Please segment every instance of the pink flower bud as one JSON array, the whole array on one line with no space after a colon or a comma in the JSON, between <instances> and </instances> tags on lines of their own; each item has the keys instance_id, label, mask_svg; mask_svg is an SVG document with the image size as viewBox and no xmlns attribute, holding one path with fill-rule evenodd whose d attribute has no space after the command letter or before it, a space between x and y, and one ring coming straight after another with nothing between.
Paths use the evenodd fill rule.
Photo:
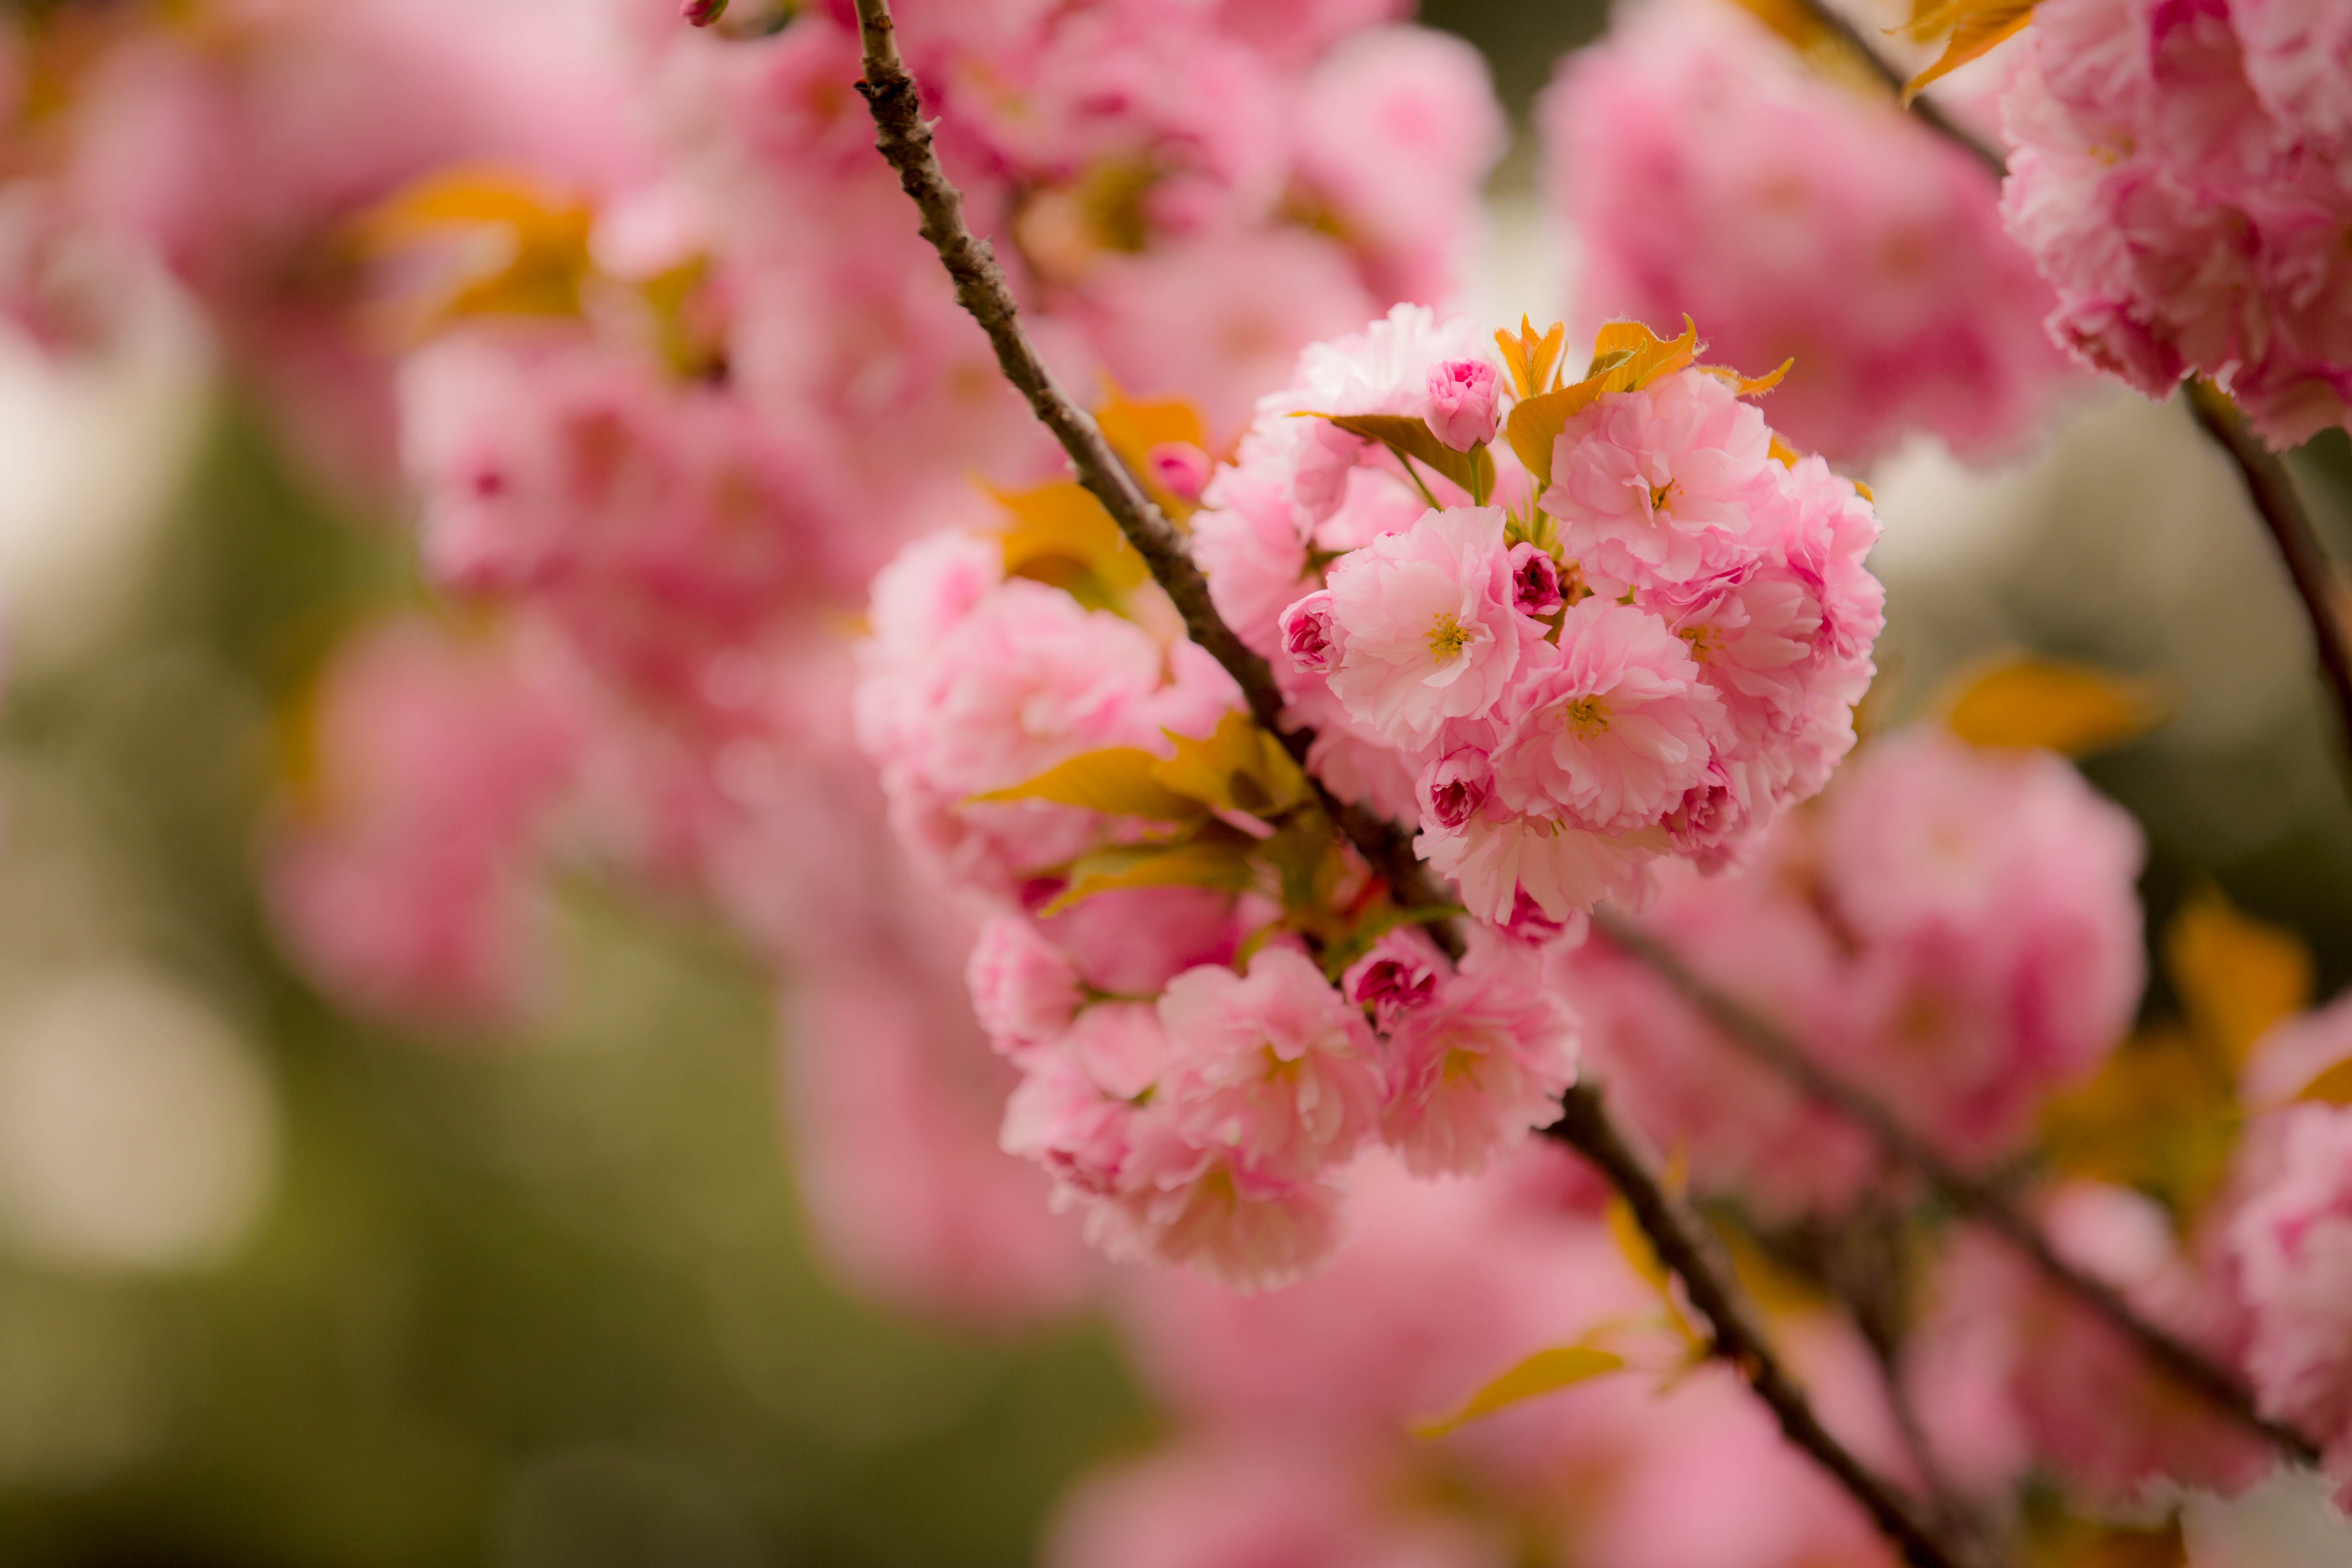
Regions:
<instances>
[{"instance_id":1,"label":"pink flower bud","mask_svg":"<svg viewBox=\"0 0 2352 1568\"><path fill-rule=\"evenodd\" d=\"M1332 618L1332 595L1326 589L1304 596L1283 613L1279 623L1286 650L1295 669L1307 673L1329 673L1340 661L1340 637Z\"/></svg>"},{"instance_id":2,"label":"pink flower bud","mask_svg":"<svg viewBox=\"0 0 2352 1568\"><path fill-rule=\"evenodd\" d=\"M1150 479L1179 500L1189 503L1198 501L1213 472L1213 460L1197 446L1190 442L1171 441L1157 444L1146 453L1146 469Z\"/></svg>"},{"instance_id":3,"label":"pink flower bud","mask_svg":"<svg viewBox=\"0 0 2352 1568\"><path fill-rule=\"evenodd\" d=\"M1515 607L1528 616L1541 616L1561 608L1563 598L1558 566L1550 555L1528 542L1513 546L1508 555Z\"/></svg>"},{"instance_id":4,"label":"pink flower bud","mask_svg":"<svg viewBox=\"0 0 2352 1568\"><path fill-rule=\"evenodd\" d=\"M682 0L680 10L681 17L695 27L709 27L722 18L727 7L728 0Z\"/></svg>"},{"instance_id":5,"label":"pink flower bud","mask_svg":"<svg viewBox=\"0 0 2352 1568\"><path fill-rule=\"evenodd\" d=\"M1444 445L1456 451L1466 451L1493 439L1497 427L1496 377L1494 367L1481 360L1447 361L1430 371L1425 424Z\"/></svg>"},{"instance_id":6,"label":"pink flower bud","mask_svg":"<svg viewBox=\"0 0 2352 1568\"><path fill-rule=\"evenodd\" d=\"M1466 746L1452 752L1430 765L1422 779L1422 795L1428 816L1445 829L1457 829L1467 824L1485 804L1493 787L1493 773L1486 753Z\"/></svg>"},{"instance_id":7,"label":"pink flower bud","mask_svg":"<svg viewBox=\"0 0 2352 1568\"><path fill-rule=\"evenodd\" d=\"M1352 1001L1371 1010L1381 1029L1387 1029L1402 1014L1429 1000L1436 986L1437 970L1425 942L1404 931L1393 931L1379 940L1366 955L1351 965L1342 977L1343 993Z\"/></svg>"}]
</instances>

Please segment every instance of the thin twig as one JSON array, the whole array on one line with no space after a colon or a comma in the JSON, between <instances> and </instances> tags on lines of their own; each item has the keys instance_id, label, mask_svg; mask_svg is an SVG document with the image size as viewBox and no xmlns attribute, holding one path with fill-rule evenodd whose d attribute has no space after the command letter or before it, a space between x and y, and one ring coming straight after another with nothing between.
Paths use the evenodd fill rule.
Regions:
<instances>
[{"instance_id":1,"label":"thin twig","mask_svg":"<svg viewBox=\"0 0 2352 1568\"><path fill-rule=\"evenodd\" d=\"M1562 1099L1562 1116L1546 1132L1573 1149L1599 1170L1620 1193L1662 1263L1682 1280L1689 1301L1708 1325L1713 1353L1733 1365L1775 1416L1788 1440L1809 1455L1864 1508L1880 1531L1917 1568L1957 1568L1958 1560L1922 1519L1917 1504L1864 1465L1823 1427L1806 1396L1780 1362L1734 1281L1735 1276L1704 1221L1668 1192L1612 1113L1599 1087L1587 1079L1571 1086Z\"/></svg>"},{"instance_id":2,"label":"thin twig","mask_svg":"<svg viewBox=\"0 0 2352 1568\"><path fill-rule=\"evenodd\" d=\"M2047 1279L2100 1314L2137 1343L2149 1361L2297 1459L2315 1464L2319 1451L2301 1432L2262 1415L2246 1386L2228 1368L2138 1314L2112 1286L2072 1266L2054 1250L2037 1225L1994 1187L1962 1172L1868 1094L1826 1069L1775 1025L1691 969L1676 953L1619 912L1604 907L1594 911L1593 926L1606 940L1657 974L1674 991L1744 1049L1811 1097L1865 1130L1893 1159L1916 1172L1957 1207L2021 1251Z\"/></svg>"},{"instance_id":3,"label":"thin twig","mask_svg":"<svg viewBox=\"0 0 2352 1568\"><path fill-rule=\"evenodd\" d=\"M856 0L866 73L856 89L868 103L878 132L877 144L922 216L920 232L940 256L961 303L988 334L1003 373L1066 450L1077 481L1099 500L1178 610L1190 637L1234 677L1255 719L1304 764L1313 731L1283 724L1284 700L1265 660L1241 642L1219 616L1184 540L1116 455L1092 417L1060 389L1018 321L1018 307L990 245L973 234L962 217L961 195L939 163L916 84L899 57L887 0ZM1405 907L1427 907L1449 902L1412 851L1409 837L1372 812L1341 802L1315 780L1319 804ZM1459 957L1461 939L1450 921L1430 924L1433 936Z\"/></svg>"},{"instance_id":4,"label":"thin twig","mask_svg":"<svg viewBox=\"0 0 2352 1568\"><path fill-rule=\"evenodd\" d=\"M1819 0L1798 0L1809 19L1848 48L1888 89L1899 96L1906 88L1906 76L1877 51L1848 19ZM2006 156L1955 121L1939 104L1923 95L1913 95L1907 106L1909 112L1922 123L1974 155L1997 180L2007 174Z\"/></svg>"},{"instance_id":5,"label":"thin twig","mask_svg":"<svg viewBox=\"0 0 2352 1568\"><path fill-rule=\"evenodd\" d=\"M1004 373L1066 451L1079 481L1101 501L1181 613L1192 636L1234 677L1258 721L1303 758L1312 732L1281 727L1282 700L1265 661L1245 647L1220 618L1181 538L1118 460L1093 421L1058 389L1017 321L1017 309L991 250L962 220L961 198L937 161L916 88L898 53L887 0L855 0L864 50L865 79L857 85L877 123L879 147L922 215L921 231L941 256L961 303L988 333ZM1608 1174L1714 1331L1717 1352L1738 1366L1779 1418L1783 1430L1851 1493L1916 1568L1959 1568L1907 1500L1829 1435L1740 1302L1697 1223L1662 1186L1610 1113L1598 1087L1586 1084L1570 1090L1557 1132ZM1405 902L1442 902L1402 832L1370 813L1325 798L1335 822Z\"/></svg>"},{"instance_id":6,"label":"thin twig","mask_svg":"<svg viewBox=\"0 0 2352 1568\"><path fill-rule=\"evenodd\" d=\"M2352 626L2347 626L2346 592L2284 465L2252 430L2226 394L2206 377L2195 377L2188 384L2188 403L2200 424L2233 460L2258 515L2279 552L2313 630L2318 662L2336 710L2343 741L2352 744Z\"/></svg>"}]
</instances>

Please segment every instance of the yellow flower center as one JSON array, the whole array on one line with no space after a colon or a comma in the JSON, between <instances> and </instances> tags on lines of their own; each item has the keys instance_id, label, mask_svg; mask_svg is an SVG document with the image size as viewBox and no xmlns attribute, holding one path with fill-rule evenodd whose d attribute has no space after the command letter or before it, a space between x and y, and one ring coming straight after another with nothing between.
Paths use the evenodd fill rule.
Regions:
<instances>
[{"instance_id":1,"label":"yellow flower center","mask_svg":"<svg viewBox=\"0 0 2352 1568\"><path fill-rule=\"evenodd\" d=\"M1428 644L1436 664L1444 665L1458 658L1474 635L1472 629L1464 626L1456 616L1449 612L1440 612L1433 618L1433 627L1427 637Z\"/></svg>"},{"instance_id":2,"label":"yellow flower center","mask_svg":"<svg viewBox=\"0 0 2352 1568\"><path fill-rule=\"evenodd\" d=\"M1703 662L1721 646L1720 631L1714 626L1699 626L1682 629L1676 634L1689 644L1694 661Z\"/></svg>"},{"instance_id":3,"label":"yellow flower center","mask_svg":"<svg viewBox=\"0 0 2352 1568\"><path fill-rule=\"evenodd\" d=\"M1649 493L1653 512L1670 510L1677 488L1675 482L1670 479L1665 485L1651 487Z\"/></svg>"},{"instance_id":4,"label":"yellow flower center","mask_svg":"<svg viewBox=\"0 0 2352 1568\"><path fill-rule=\"evenodd\" d=\"M1604 701L1599 696L1588 696L1566 704L1562 710L1563 721L1568 730L1580 738L1591 739L1605 733L1610 727L1611 714Z\"/></svg>"}]
</instances>

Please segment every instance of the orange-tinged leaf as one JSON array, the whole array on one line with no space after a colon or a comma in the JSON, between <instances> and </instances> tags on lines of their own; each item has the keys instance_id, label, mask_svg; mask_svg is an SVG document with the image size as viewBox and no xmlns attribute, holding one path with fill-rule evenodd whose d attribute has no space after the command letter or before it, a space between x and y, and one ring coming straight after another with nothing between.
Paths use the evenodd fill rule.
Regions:
<instances>
[{"instance_id":1,"label":"orange-tinged leaf","mask_svg":"<svg viewBox=\"0 0 2352 1568\"><path fill-rule=\"evenodd\" d=\"M2162 722L2168 710L2160 687L2152 681L2118 676L2090 666L2029 657L2008 658L1965 673L1949 687L1942 707L1952 732L1973 744L1990 747L2042 747L2075 757L2115 746L2144 734Z\"/></svg>"},{"instance_id":2,"label":"orange-tinged leaf","mask_svg":"<svg viewBox=\"0 0 2352 1568\"><path fill-rule=\"evenodd\" d=\"M1149 567L1129 544L1099 501L1076 481L1056 481L1022 491L990 491L1013 518L1001 535L1007 574L1037 576L1067 586L1050 568L1053 563L1070 562L1092 575L1110 595L1124 595L1140 587L1150 578Z\"/></svg>"},{"instance_id":3,"label":"orange-tinged leaf","mask_svg":"<svg viewBox=\"0 0 2352 1568\"><path fill-rule=\"evenodd\" d=\"M1785 441L1775 430L1770 435L1769 456L1786 467L1792 468L1804 455Z\"/></svg>"},{"instance_id":4,"label":"orange-tinged leaf","mask_svg":"<svg viewBox=\"0 0 2352 1568\"><path fill-rule=\"evenodd\" d=\"M1588 1344L1571 1344L1538 1350L1475 1392L1464 1405L1444 1417L1414 1426L1412 1435L1426 1441L1440 1438L1475 1421L1511 1406L1625 1368L1622 1355Z\"/></svg>"},{"instance_id":5,"label":"orange-tinged leaf","mask_svg":"<svg viewBox=\"0 0 2352 1568\"><path fill-rule=\"evenodd\" d=\"M1126 816L1169 821L1186 821L1207 815L1207 805L1166 785L1157 774L1163 759L1139 748L1114 747L1087 752L1067 760L1022 784L972 797L982 804L1037 800L1076 806L1112 816Z\"/></svg>"},{"instance_id":6,"label":"orange-tinged leaf","mask_svg":"<svg viewBox=\"0 0 2352 1568\"><path fill-rule=\"evenodd\" d=\"M378 258L404 255L428 257L431 282L414 312L421 329L478 314L572 315L580 310L581 291L592 270L588 244L593 215L585 205L524 176L490 169L468 169L438 174L399 192L358 219L351 231L362 254Z\"/></svg>"},{"instance_id":7,"label":"orange-tinged leaf","mask_svg":"<svg viewBox=\"0 0 2352 1568\"><path fill-rule=\"evenodd\" d=\"M1172 444L1188 445L1207 453L1209 437L1205 423L1195 406L1182 399L1131 400L1113 384L1094 416L1106 438L1127 468L1142 482L1162 510L1181 521L1196 510L1195 504L1165 491L1154 479L1149 459L1153 448Z\"/></svg>"},{"instance_id":8,"label":"orange-tinged leaf","mask_svg":"<svg viewBox=\"0 0 2352 1568\"><path fill-rule=\"evenodd\" d=\"M2167 969L2182 1001L2190 1026L2233 1073L2255 1041L2273 1025L2308 1006L2313 990L2313 963L2307 949L2293 932L2252 919L2238 911L2218 889L2209 888L2185 903L2165 935Z\"/></svg>"},{"instance_id":9,"label":"orange-tinged leaf","mask_svg":"<svg viewBox=\"0 0 2352 1568\"><path fill-rule=\"evenodd\" d=\"M2142 1190L2158 1196L2185 1219L2193 1217L2220 1189L2228 1173L2242 1127L2231 1070L2176 1026L2137 1036L2118 1048L2091 1080L2053 1098L2042 1113L2042 1151L2052 1168L2062 1173Z\"/></svg>"},{"instance_id":10,"label":"orange-tinged leaf","mask_svg":"<svg viewBox=\"0 0 2352 1568\"><path fill-rule=\"evenodd\" d=\"M1958 0L1914 21L1908 30L1922 42L1949 28L1951 33L1939 58L1912 79L1902 94L1906 103L1930 83L1986 54L2027 26L2032 20L2034 0Z\"/></svg>"},{"instance_id":11,"label":"orange-tinged leaf","mask_svg":"<svg viewBox=\"0 0 2352 1568\"><path fill-rule=\"evenodd\" d=\"M2294 1097L2298 1100L2341 1106L2352 1106L2352 1058L2333 1064L2309 1081Z\"/></svg>"},{"instance_id":12,"label":"orange-tinged leaf","mask_svg":"<svg viewBox=\"0 0 2352 1568\"><path fill-rule=\"evenodd\" d=\"M1701 366L1704 370L1731 383L1740 397L1757 396L1769 392L1779 384L1794 366L1794 357L1790 357L1772 372L1761 377L1748 378L1733 367L1714 365Z\"/></svg>"},{"instance_id":13,"label":"orange-tinged leaf","mask_svg":"<svg viewBox=\"0 0 2352 1568\"><path fill-rule=\"evenodd\" d=\"M1532 397L1547 390L1564 341L1565 324L1557 321L1540 335L1537 334L1525 315L1517 335L1498 330L1494 338L1513 378L1517 395L1523 399Z\"/></svg>"},{"instance_id":14,"label":"orange-tinged leaf","mask_svg":"<svg viewBox=\"0 0 2352 1568\"><path fill-rule=\"evenodd\" d=\"M1596 337L1594 359L1597 366L1606 359L1608 367L1595 372L1603 377L1602 392L1637 391L1663 376L1681 371L1693 363L1698 345L1696 325L1686 315L1685 334L1674 340L1661 340L1648 326L1637 321L1614 321L1602 326ZM1612 359L1617 351L1626 351L1627 357L1622 362Z\"/></svg>"}]
</instances>

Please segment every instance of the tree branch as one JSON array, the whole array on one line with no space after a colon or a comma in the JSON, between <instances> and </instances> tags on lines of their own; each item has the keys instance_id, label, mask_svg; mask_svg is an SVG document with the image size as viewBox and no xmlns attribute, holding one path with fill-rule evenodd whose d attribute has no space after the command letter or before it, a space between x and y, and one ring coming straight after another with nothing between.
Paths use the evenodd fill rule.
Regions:
<instances>
[{"instance_id":1,"label":"tree branch","mask_svg":"<svg viewBox=\"0 0 2352 1568\"><path fill-rule=\"evenodd\" d=\"M1065 449L1077 481L1098 500L1177 609L1192 639L1213 656L1238 683L1254 719L1304 765L1313 732L1282 723L1285 702L1265 660L1241 642L1219 616L1185 541L1118 458L1092 418L1059 388L1018 320L1018 307L990 245L973 234L963 219L961 194L940 165L916 85L898 55L888 0L856 0L865 76L856 85L878 129L877 145L921 215L920 232L940 254L961 305L987 333L1003 373ZM1309 771L1321 806L1403 905L1423 907L1449 902L1412 851L1409 837L1365 808L1339 801ZM1454 957L1463 952L1459 932L1449 921L1427 928Z\"/></svg>"},{"instance_id":2,"label":"tree branch","mask_svg":"<svg viewBox=\"0 0 2352 1568\"><path fill-rule=\"evenodd\" d=\"M2197 420L2234 462L2257 513L2282 557L2313 631L2318 663L2334 702L2343 742L2352 745L2352 626L2347 626L2346 592L2284 463L2258 437L2226 395L2208 378L2195 376L2187 385L2188 403Z\"/></svg>"},{"instance_id":3,"label":"tree branch","mask_svg":"<svg viewBox=\"0 0 2352 1568\"><path fill-rule=\"evenodd\" d=\"M1059 390L1018 322L1016 307L991 250L962 221L961 196L939 164L916 88L898 53L887 0L856 0L866 75L858 84L878 128L877 144L922 215L921 232L940 253L961 303L988 333L1004 373L1066 451L1079 482L1099 500L1181 613L1190 632L1239 682L1255 719L1303 760L1312 732L1282 728L1282 700L1265 662L1244 646L1219 616L1183 541L1118 461L1093 421ZM1610 1177L1713 1330L1717 1352L1734 1363L1778 1417L1784 1432L1850 1492L1916 1568L1959 1568L1909 1502L1830 1436L1741 1303L1727 1270L1710 1255L1704 1229L1662 1186L1616 1123L1597 1086L1583 1083L1569 1090L1557 1132ZM1401 830L1362 809L1342 805L1324 796L1334 821L1404 902L1443 901Z\"/></svg>"},{"instance_id":4,"label":"tree branch","mask_svg":"<svg viewBox=\"0 0 2352 1568\"><path fill-rule=\"evenodd\" d=\"M1824 1068L1776 1026L1692 970L1676 953L1616 910L1602 907L1593 912L1594 927L1607 941L1658 975L1673 991L1751 1055L1813 1099L1867 1131L1891 1157L1921 1175L1960 1210L2017 1247L2051 1281L2106 1319L2170 1376L2305 1463L2316 1464L2319 1451L2302 1433L2262 1415L2246 1386L2226 1367L2138 1314L2112 1286L2072 1266L2054 1250L2037 1225L1990 1185L1962 1172L1863 1090Z\"/></svg>"},{"instance_id":5,"label":"tree branch","mask_svg":"<svg viewBox=\"0 0 2352 1568\"><path fill-rule=\"evenodd\" d=\"M1798 0L1811 22L1845 46L1888 89L1900 96L1907 85L1907 78L1880 53L1847 18L1820 0ZM1951 118L1939 104L1923 95L1912 97L1907 110L1922 123L1970 153L1998 180L2007 174L2006 154L1980 140Z\"/></svg>"},{"instance_id":6,"label":"tree branch","mask_svg":"<svg viewBox=\"0 0 2352 1568\"><path fill-rule=\"evenodd\" d=\"M1880 1531L1917 1568L1958 1568L1958 1560L1921 1519L1917 1504L1863 1464L1822 1425L1806 1396L1778 1359L1735 1282L1736 1277L1703 1219L1666 1190L1609 1109L1600 1088L1588 1079L1574 1085L1563 1095L1561 1119L1545 1131L1597 1167L1622 1196L1662 1263L1683 1281L1689 1301L1708 1324L1713 1353L1732 1364L1775 1416L1787 1440L1809 1455L1864 1508Z\"/></svg>"}]
</instances>

